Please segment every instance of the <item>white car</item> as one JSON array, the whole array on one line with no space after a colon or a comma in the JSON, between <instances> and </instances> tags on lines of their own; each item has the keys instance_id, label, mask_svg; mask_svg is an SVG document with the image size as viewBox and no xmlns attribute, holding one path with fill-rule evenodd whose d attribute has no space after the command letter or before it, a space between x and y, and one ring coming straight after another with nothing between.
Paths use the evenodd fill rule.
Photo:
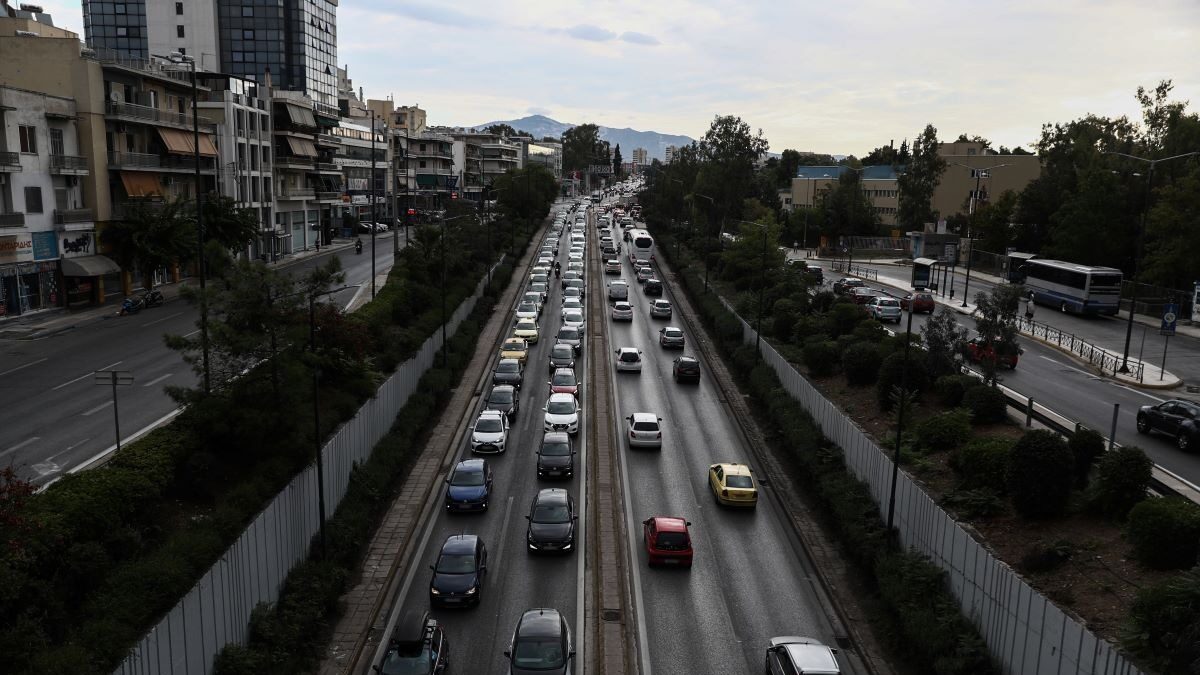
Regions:
<instances>
[{"instance_id":1,"label":"white car","mask_svg":"<svg viewBox=\"0 0 1200 675\"><path fill-rule=\"evenodd\" d=\"M561 313L564 315L570 310L574 310L582 313L584 308L583 305L582 300L578 298L565 298L562 303Z\"/></svg>"},{"instance_id":2,"label":"white car","mask_svg":"<svg viewBox=\"0 0 1200 675\"><path fill-rule=\"evenodd\" d=\"M572 250L568 255L568 260L571 262L583 262L583 253Z\"/></svg>"},{"instance_id":3,"label":"white car","mask_svg":"<svg viewBox=\"0 0 1200 675\"><path fill-rule=\"evenodd\" d=\"M565 326L561 326L557 334L555 344L567 344L571 346L576 355L581 354L583 339L583 333L582 329Z\"/></svg>"},{"instance_id":4,"label":"white car","mask_svg":"<svg viewBox=\"0 0 1200 675\"><path fill-rule=\"evenodd\" d=\"M662 419L653 413L639 412L626 417L627 427L627 435L630 447L645 447L662 448L662 429L661 425Z\"/></svg>"},{"instance_id":5,"label":"white car","mask_svg":"<svg viewBox=\"0 0 1200 675\"><path fill-rule=\"evenodd\" d=\"M503 412L494 410L486 410L481 412L476 422L471 428L472 433L470 441L472 453L504 453L508 437L509 425L507 417Z\"/></svg>"},{"instance_id":6,"label":"white car","mask_svg":"<svg viewBox=\"0 0 1200 675\"><path fill-rule=\"evenodd\" d=\"M899 325L902 317L902 313L900 301L894 298L877 296L870 301L867 305L867 310L871 317L881 322L888 321L893 321Z\"/></svg>"},{"instance_id":7,"label":"white car","mask_svg":"<svg viewBox=\"0 0 1200 675\"><path fill-rule=\"evenodd\" d=\"M535 303L528 301L522 301L518 306L516 312L516 317L518 321L524 319L538 320L539 314L539 309Z\"/></svg>"},{"instance_id":8,"label":"white car","mask_svg":"<svg viewBox=\"0 0 1200 675\"><path fill-rule=\"evenodd\" d=\"M616 356L616 372L635 372L640 373L642 369L641 351L633 347L625 347L615 350Z\"/></svg>"},{"instance_id":9,"label":"white car","mask_svg":"<svg viewBox=\"0 0 1200 675\"><path fill-rule=\"evenodd\" d=\"M580 278L585 278L585 268L584 263L580 262L569 262L566 269L569 271L577 272L580 274Z\"/></svg>"},{"instance_id":10,"label":"white car","mask_svg":"<svg viewBox=\"0 0 1200 675\"><path fill-rule=\"evenodd\" d=\"M669 301L662 299L656 299L650 303L650 316L653 318L663 318L670 319L672 316L672 307Z\"/></svg>"},{"instance_id":11,"label":"white car","mask_svg":"<svg viewBox=\"0 0 1200 675\"><path fill-rule=\"evenodd\" d=\"M620 275L622 272L622 265L620 259L610 259L605 262L605 273L611 275Z\"/></svg>"},{"instance_id":12,"label":"white car","mask_svg":"<svg viewBox=\"0 0 1200 675\"><path fill-rule=\"evenodd\" d=\"M530 290L541 293L543 302L544 303L547 298L549 290L549 286L547 282L536 281L530 283Z\"/></svg>"},{"instance_id":13,"label":"white car","mask_svg":"<svg viewBox=\"0 0 1200 675\"><path fill-rule=\"evenodd\" d=\"M544 431L549 432L556 431L560 432L564 431L570 434L576 434L579 429L579 404L574 395L567 393L557 393L550 396L544 409Z\"/></svg>"},{"instance_id":14,"label":"white car","mask_svg":"<svg viewBox=\"0 0 1200 675\"><path fill-rule=\"evenodd\" d=\"M581 288L576 286L569 286L563 290L563 295L564 299L571 298L576 298L582 300L583 292Z\"/></svg>"},{"instance_id":15,"label":"white car","mask_svg":"<svg viewBox=\"0 0 1200 675\"><path fill-rule=\"evenodd\" d=\"M522 297L522 303L528 302L534 304L540 313L544 300L543 294L538 291L530 289Z\"/></svg>"},{"instance_id":16,"label":"white car","mask_svg":"<svg viewBox=\"0 0 1200 675\"><path fill-rule=\"evenodd\" d=\"M624 301L619 301L613 304L611 315L612 321L632 321L634 317L634 312L631 304Z\"/></svg>"},{"instance_id":17,"label":"white car","mask_svg":"<svg viewBox=\"0 0 1200 675\"><path fill-rule=\"evenodd\" d=\"M565 327L573 327L582 330L584 326L585 322L584 314L578 310L574 310L572 311L564 311L562 318L562 325Z\"/></svg>"}]
</instances>

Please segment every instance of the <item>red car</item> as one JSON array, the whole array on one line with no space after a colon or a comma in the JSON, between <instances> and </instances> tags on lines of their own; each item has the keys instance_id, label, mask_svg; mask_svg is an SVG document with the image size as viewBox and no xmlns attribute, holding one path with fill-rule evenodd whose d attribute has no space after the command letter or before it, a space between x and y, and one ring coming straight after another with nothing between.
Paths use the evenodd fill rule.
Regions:
<instances>
[{"instance_id":1,"label":"red car","mask_svg":"<svg viewBox=\"0 0 1200 675\"><path fill-rule=\"evenodd\" d=\"M911 311L919 313L933 313L936 305L933 295L927 292L918 292L907 295L901 299L901 307L905 310L909 310L911 305Z\"/></svg>"},{"instance_id":2,"label":"red car","mask_svg":"<svg viewBox=\"0 0 1200 675\"><path fill-rule=\"evenodd\" d=\"M579 387L579 382L573 368L560 367L555 370L549 383L551 393L568 393L574 395L578 395Z\"/></svg>"},{"instance_id":3,"label":"red car","mask_svg":"<svg viewBox=\"0 0 1200 675\"><path fill-rule=\"evenodd\" d=\"M648 555L649 565L653 567L657 564L676 565L690 568L693 560L693 550L688 529L690 522L678 517L656 516L643 521L644 528L643 533L644 544Z\"/></svg>"},{"instance_id":4,"label":"red car","mask_svg":"<svg viewBox=\"0 0 1200 675\"><path fill-rule=\"evenodd\" d=\"M867 305L873 298L878 297L878 293L872 289L861 287L856 288L852 288L849 295L855 304L860 305Z\"/></svg>"},{"instance_id":5,"label":"red car","mask_svg":"<svg viewBox=\"0 0 1200 675\"><path fill-rule=\"evenodd\" d=\"M1015 352L997 352L978 337L966 342L965 350L966 356L972 363L979 363L985 360L995 360L996 365L1013 369L1017 367L1020 353L1023 353L1023 349L1017 348Z\"/></svg>"}]
</instances>

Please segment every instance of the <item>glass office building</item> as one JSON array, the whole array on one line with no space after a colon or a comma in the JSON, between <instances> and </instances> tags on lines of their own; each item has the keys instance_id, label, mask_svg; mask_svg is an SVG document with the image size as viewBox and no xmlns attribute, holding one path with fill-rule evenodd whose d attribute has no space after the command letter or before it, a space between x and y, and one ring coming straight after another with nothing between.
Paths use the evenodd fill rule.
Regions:
<instances>
[{"instance_id":1,"label":"glass office building","mask_svg":"<svg viewBox=\"0 0 1200 675\"><path fill-rule=\"evenodd\" d=\"M104 55L111 55L129 58L148 58L148 39L145 0L110 1L82 0L83 15L86 44Z\"/></svg>"}]
</instances>

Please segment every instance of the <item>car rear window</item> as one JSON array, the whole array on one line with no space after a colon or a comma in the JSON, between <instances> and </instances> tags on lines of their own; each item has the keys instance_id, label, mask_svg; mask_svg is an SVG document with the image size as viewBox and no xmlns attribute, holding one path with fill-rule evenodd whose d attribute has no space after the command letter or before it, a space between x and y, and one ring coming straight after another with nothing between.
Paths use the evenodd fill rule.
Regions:
<instances>
[{"instance_id":1,"label":"car rear window","mask_svg":"<svg viewBox=\"0 0 1200 675\"><path fill-rule=\"evenodd\" d=\"M731 488L749 488L753 487L752 479L748 476L740 475L728 475L726 479L727 486Z\"/></svg>"},{"instance_id":2,"label":"car rear window","mask_svg":"<svg viewBox=\"0 0 1200 675\"><path fill-rule=\"evenodd\" d=\"M685 550L688 546L688 538L686 534L681 532L660 532L657 537L656 545L659 549L668 550Z\"/></svg>"},{"instance_id":3,"label":"car rear window","mask_svg":"<svg viewBox=\"0 0 1200 675\"><path fill-rule=\"evenodd\" d=\"M620 360L624 362L635 362L639 360L639 355L635 352L623 352L620 356Z\"/></svg>"},{"instance_id":4,"label":"car rear window","mask_svg":"<svg viewBox=\"0 0 1200 675\"><path fill-rule=\"evenodd\" d=\"M644 422L635 422L632 427L634 431L651 432L658 431L659 427L657 422L652 422L646 421Z\"/></svg>"}]
</instances>

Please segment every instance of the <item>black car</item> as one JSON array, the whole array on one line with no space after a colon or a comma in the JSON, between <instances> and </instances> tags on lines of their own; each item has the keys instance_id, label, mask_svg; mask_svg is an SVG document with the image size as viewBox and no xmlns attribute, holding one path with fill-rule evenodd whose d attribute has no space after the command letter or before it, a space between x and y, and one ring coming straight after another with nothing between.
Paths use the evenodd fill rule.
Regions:
<instances>
[{"instance_id":1,"label":"black car","mask_svg":"<svg viewBox=\"0 0 1200 675\"><path fill-rule=\"evenodd\" d=\"M654 278L649 278L643 284L643 291L646 296L663 296L663 285L660 279Z\"/></svg>"},{"instance_id":2,"label":"black car","mask_svg":"<svg viewBox=\"0 0 1200 675\"><path fill-rule=\"evenodd\" d=\"M1189 400L1174 399L1155 405L1142 406L1137 415L1137 431L1146 434L1159 431L1175 438L1175 443L1180 450L1187 451L1200 445L1200 404Z\"/></svg>"},{"instance_id":3,"label":"black car","mask_svg":"<svg viewBox=\"0 0 1200 675\"><path fill-rule=\"evenodd\" d=\"M510 675L565 675L571 672L571 664L575 655L572 645L570 631L566 621L558 610L548 609L530 609L523 613L517 624L510 647L504 654L510 663L509 670Z\"/></svg>"},{"instance_id":4,"label":"black car","mask_svg":"<svg viewBox=\"0 0 1200 675\"><path fill-rule=\"evenodd\" d=\"M521 365L519 361L515 359L500 359L497 364L493 373L492 384L497 385L506 384L520 388L523 378Z\"/></svg>"},{"instance_id":5,"label":"black car","mask_svg":"<svg viewBox=\"0 0 1200 675\"><path fill-rule=\"evenodd\" d=\"M673 362L673 377L678 382L682 382L688 380L699 383L701 376L701 370L699 361L694 356L678 356Z\"/></svg>"},{"instance_id":6,"label":"black car","mask_svg":"<svg viewBox=\"0 0 1200 675\"><path fill-rule=\"evenodd\" d=\"M527 543L529 552L555 552L570 553L574 547L575 526L577 519L574 510L574 501L565 489L547 488L539 491L533 502L528 517Z\"/></svg>"},{"instance_id":7,"label":"black car","mask_svg":"<svg viewBox=\"0 0 1200 675\"><path fill-rule=\"evenodd\" d=\"M487 567L487 553L485 545L477 535L461 534L448 537L444 542L436 562L429 567L433 572L430 584L430 603L435 606L455 606L478 605L483 589Z\"/></svg>"},{"instance_id":8,"label":"black car","mask_svg":"<svg viewBox=\"0 0 1200 675\"><path fill-rule=\"evenodd\" d=\"M537 452L537 474L539 478L555 477L560 478L569 478L573 476L575 452L572 447L569 434L562 432L549 432L544 435L542 443Z\"/></svg>"},{"instance_id":9,"label":"black car","mask_svg":"<svg viewBox=\"0 0 1200 675\"><path fill-rule=\"evenodd\" d=\"M425 611L409 610L400 619L390 639L388 650L381 665L374 667L374 671L382 675L439 675L446 672L449 666L449 642L441 625Z\"/></svg>"},{"instance_id":10,"label":"black car","mask_svg":"<svg viewBox=\"0 0 1200 675\"><path fill-rule=\"evenodd\" d=\"M519 410L519 397L517 388L513 385L503 384L505 385L494 385L489 393L485 407L486 410L496 410L504 413L510 418L514 417Z\"/></svg>"},{"instance_id":11,"label":"black car","mask_svg":"<svg viewBox=\"0 0 1200 675\"><path fill-rule=\"evenodd\" d=\"M447 486L445 497L445 506L448 511L483 511L488 509L493 478L490 466L486 459L472 458L459 461L455 466L446 480Z\"/></svg>"},{"instance_id":12,"label":"black car","mask_svg":"<svg viewBox=\"0 0 1200 675\"><path fill-rule=\"evenodd\" d=\"M556 344L552 347L549 359L549 368L550 372L554 372L558 368L574 368L575 363L573 347L568 344Z\"/></svg>"},{"instance_id":13,"label":"black car","mask_svg":"<svg viewBox=\"0 0 1200 675\"><path fill-rule=\"evenodd\" d=\"M852 288L861 288L865 286L864 282L860 279L847 277L835 281L833 285L833 291L839 295L849 293Z\"/></svg>"}]
</instances>

